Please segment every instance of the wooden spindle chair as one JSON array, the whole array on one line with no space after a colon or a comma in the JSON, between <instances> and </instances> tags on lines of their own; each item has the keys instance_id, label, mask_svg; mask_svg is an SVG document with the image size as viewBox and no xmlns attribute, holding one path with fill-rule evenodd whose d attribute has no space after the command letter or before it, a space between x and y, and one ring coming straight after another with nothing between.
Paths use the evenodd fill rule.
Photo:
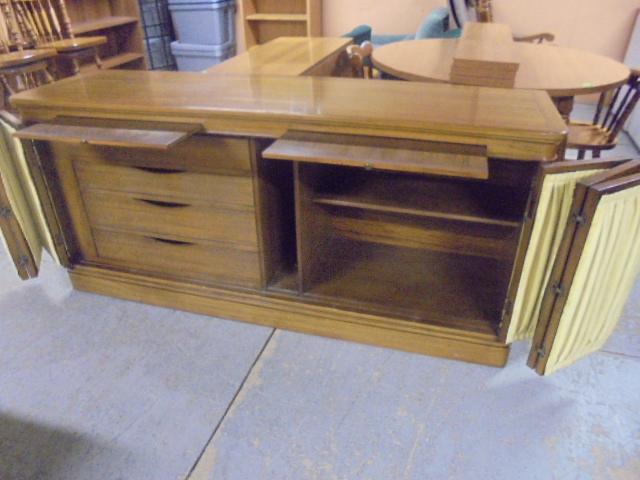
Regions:
<instances>
[{"instance_id":1,"label":"wooden spindle chair","mask_svg":"<svg viewBox=\"0 0 640 480\"><path fill-rule=\"evenodd\" d=\"M347 47L347 54L353 71L354 77L364 78L373 79L373 68L371 58L373 51L373 43L366 41L359 45L351 45Z\"/></svg>"},{"instance_id":2,"label":"wooden spindle chair","mask_svg":"<svg viewBox=\"0 0 640 480\"><path fill-rule=\"evenodd\" d=\"M24 41L17 27L17 20L8 0L0 0L0 83L2 84L4 109L9 110L9 97L16 93L43 85L54 81L54 77L49 70L51 61L56 55L56 51L52 49L23 50ZM12 47L16 50L11 51Z\"/></svg>"},{"instance_id":3,"label":"wooden spindle chair","mask_svg":"<svg viewBox=\"0 0 640 480\"><path fill-rule=\"evenodd\" d=\"M101 68L101 62L97 48L107 42L106 36L75 37L66 7L65 0L11 0L19 28L22 34L30 43L38 48L48 48L55 49L61 59L70 65L70 74L74 75L80 72L80 59L85 58L91 58L97 67Z\"/></svg>"},{"instance_id":4,"label":"wooden spindle chair","mask_svg":"<svg viewBox=\"0 0 640 480\"><path fill-rule=\"evenodd\" d=\"M634 69L631 74L626 84L619 87L612 91L601 93L592 123L570 122L567 148L578 149L578 159L584 159L587 151L591 151L594 158L600 157L602 151L612 149L616 147L619 134L640 99L640 70Z\"/></svg>"}]
</instances>

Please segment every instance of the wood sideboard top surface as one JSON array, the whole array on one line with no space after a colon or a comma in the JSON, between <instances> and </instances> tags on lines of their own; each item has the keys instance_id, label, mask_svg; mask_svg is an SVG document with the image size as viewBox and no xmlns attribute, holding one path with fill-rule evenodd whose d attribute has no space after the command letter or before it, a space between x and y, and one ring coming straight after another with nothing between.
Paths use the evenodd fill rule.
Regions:
<instances>
[{"instance_id":1,"label":"wood sideboard top surface","mask_svg":"<svg viewBox=\"0 0 640 480\"><path fill-rule=\"evenodd\" d=\"M297 76L305 74L330 56L344 50L352 42L352 38L336 37L280 37L262 45L257 45L238 55L207 69L203 73L210 75L268 75Z\"/></svg>"},{"instance_id":2,"label":"wood sideboard top surface","mask_svg":"<svg viewBox=\"0 0 640 480\"><path fill-rule=\"evenodd\" d=\"M197 73L172 72L105 71L87 75L82 75L18 94L10 99L28 122L69 115L74 116L139 120L160 120L198 123L211 132L278 138L291 129L419 139L486 146L490 156L520 160L554 161L565 138L566 126L548 96L543 92L404 82L370 81L348 78L261 76L220 76Z\"/></svg>"}]
</instances>

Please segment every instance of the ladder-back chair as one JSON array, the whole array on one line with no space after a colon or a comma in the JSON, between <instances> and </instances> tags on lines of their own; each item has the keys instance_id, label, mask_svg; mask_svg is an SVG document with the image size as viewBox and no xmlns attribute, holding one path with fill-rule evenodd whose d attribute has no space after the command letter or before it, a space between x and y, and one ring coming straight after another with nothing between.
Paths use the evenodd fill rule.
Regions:
<instances>
[{"instance_id":1,"label":"ladder-back chair","mask_svg":"<svg viewBox=\"0 0 640 480\"><path fill-rule=\"evenodd\" d=\"M475 20L482 23L492 23L494 20L492 0L449 0L449 8L453 15L454 22L458 27L463 28L463 24L468 21L470 16L473 18L473 12L475 9ZM513 36L514 41L523 42L536 43L551 42L555 40L555 35L545 32L536 34L524 36Z\"/></svg>"},{"instance_id":2,"label":"ladder-back chair","mask_svg":"<svg viewBox=\"0 0 640 480\"><path fill-rule=\"evenodd\" d=\"M51 48L57 51L60 59L68 60L71 66L70 73L74 75L80 72L80 59L90 57L98 68L102 65L98 53L97 47L106 43L106 36L75 37L66 7L65 0L11 0L15 16L21 33L25 39L37 48Z\"/></svg>"},{"instance_id":3,"label":"ladder-back chair","mask_svg":"<svg viewBox=\"0 0 640 480\"><path fill-rule=\"evenodd\" d=\"M602 151L612 149L616 147L619 134L640 99L640 70L634 69L626 83L612 91L608 91L601 94L592 123L570 122L567 148L578 149L578 159L584 159L587 151L591 151L594 158L600 157Z\"/></svg>"},{"instance_id":4,"label":"ladder-back chair","mask_svg":"<svg viewBox=\"0 0 640 480\"><path fill-rule=\"evenodd\" d=\"M12 94L52 82L54 78L49 70L50 62L56 55L56 51L52 49L23 50L24 42L17 27L17 21L13 13L9 0L0 0L0 83L2 84L4 109L9 109L9 98ZM11 51L12 46L17 50Z\"/></svg>"}]
</instances>

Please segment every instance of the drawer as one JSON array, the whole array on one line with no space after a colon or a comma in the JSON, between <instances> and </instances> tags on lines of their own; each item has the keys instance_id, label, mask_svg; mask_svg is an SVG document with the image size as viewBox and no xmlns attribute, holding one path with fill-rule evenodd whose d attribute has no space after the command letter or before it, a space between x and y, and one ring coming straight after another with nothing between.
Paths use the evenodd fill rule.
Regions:
<instances>
[{"instance_id":1,"label":"drawer","mask_svg":"<svg viewBox=\"0 0 640 480\"><path fill-rule=\"evenodd\" d=\"M223 204L253 207L253 186L251 177L247 177L194 173L179 169L140 167L83 161L75 161L74 166L81 190L96 189L125 192L149 195L161 195L183 199L191 199L214 204Z\"/></svg>"},{"instance_id":2,"label":"drawer","mask_svg":"<svg viewBox=\"0 0 640 480\"><path fill-rule=\"evenodd\" d=\"M261 284L258 253L198 242L181 242L166 238L140 235L97 229L93 231L99 259L110 264L178 277L213 283L227 283L256 288Z\"/></svg>"},{"instance_id":3,"label":"drawer","mask_svg":"<svg viewBox=\"0 0 640 480\"><path fill-rule=\"evenodd\" d=\"M217 173L230 175L249 176L251 171L251 149L248 139L236 138L208 135L195 135L166 150L159 150L140 148L126 148L57 142L50 142L49 147L56 158L66 158L72 160L81 160L107 164L183 170L202 173Z\"/></svg>"},{"instance_id":4,"label":"drawer","mask_svg":"<svg viewBox=\"0 0 640 480\"><path fill-rule=\"evenodd\" d=\"M168 235L172 237L227 242L253 250L257 249L256 223L253 211L218 207L200 203L178 202L169 198L156 197L90 190L82 192L90 225L94 227L107 227L111 229L123 230L152 235Z\"/></svg>"}]
</instances>

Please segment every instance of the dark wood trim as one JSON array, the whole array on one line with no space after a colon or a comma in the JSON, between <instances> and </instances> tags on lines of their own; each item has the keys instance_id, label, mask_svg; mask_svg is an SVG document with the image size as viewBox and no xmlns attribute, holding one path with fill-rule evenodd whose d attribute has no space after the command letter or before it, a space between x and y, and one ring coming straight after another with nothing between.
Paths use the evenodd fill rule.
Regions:
<instances>
[{"instance_id":1,"label":"dark wood trim","mask_svg":"<svg viewBox=\"0 0 640 480\"><path fill-rule=\"evenodd\" d=\"M2 174L0 172L0 230L5 240L10 255L16 268L18 275L22 280L26 280L37 277L39 272L38 266L21 227L13 212L2 178Z\"/></svg>"},{"instance_id":2,"label":"dark wood trim","mask_svg":"<svg viewBox=\"0 0 640 480\"><path fill-rule=\"evenodd\" d=\"M47 226L53 240L56 255L63 266L67 268L72 266L71 260L74 256L75 246L71 236L71 222L66 212L64 198L60 189L57 174L51 162L41 162L44 145L28 140L23 140L22 143L26 161L41 205Z\"/></svg>"}]
</instances>

